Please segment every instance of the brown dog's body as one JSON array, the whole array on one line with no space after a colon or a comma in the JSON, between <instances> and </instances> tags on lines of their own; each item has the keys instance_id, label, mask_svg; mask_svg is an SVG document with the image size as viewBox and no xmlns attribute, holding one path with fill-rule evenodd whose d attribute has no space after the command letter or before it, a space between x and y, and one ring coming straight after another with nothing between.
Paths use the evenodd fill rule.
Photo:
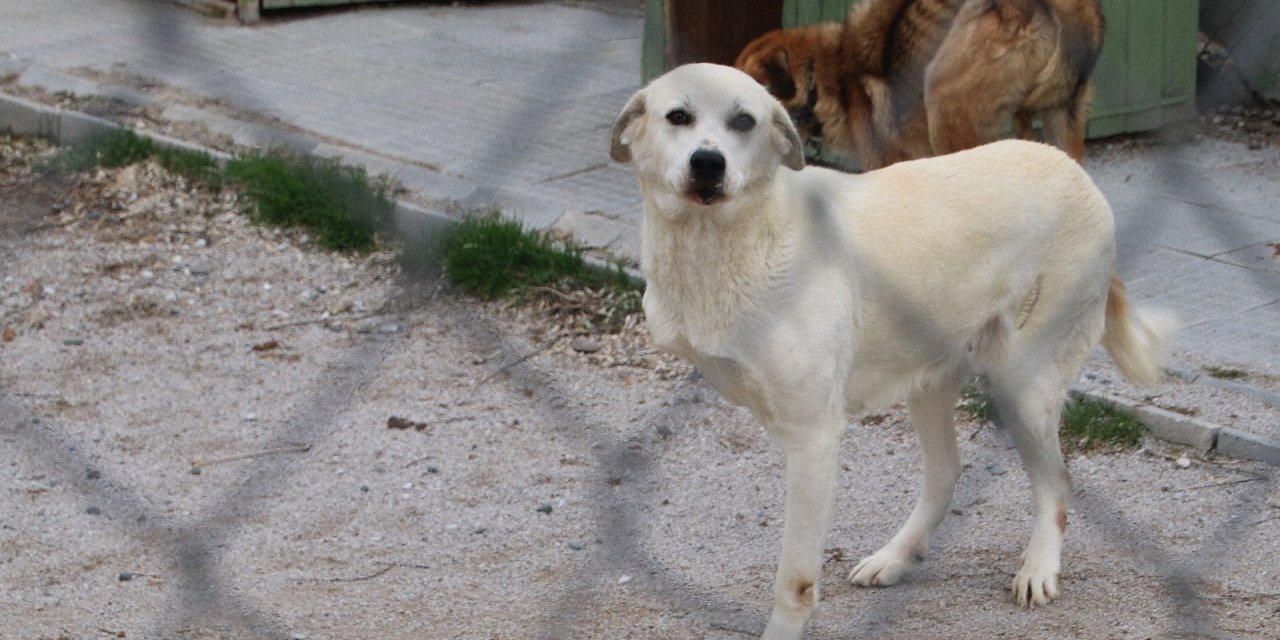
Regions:
<instances>
[{"instance_id":1,"label":"brown dog's body","mask_svg":"<svg viewBox=\"0 0 1280 640\"><path fill-rule=\"evenodd\" d=\"M769 32L746 46L735 64L761 83L787 107L805 138L820 134L831 150L853 156L865 170L878 168L904 160L957 151L997 139L1011 116L1020 137L1032 137L1031 117L1040 115L1046 140L1080 160L1083 155L1083 136L1091 94L1087 81L1101 46L1103 22L1097 0L871 0L854 8L844 23L829 23Z\"/></svg>"}]
</instances>

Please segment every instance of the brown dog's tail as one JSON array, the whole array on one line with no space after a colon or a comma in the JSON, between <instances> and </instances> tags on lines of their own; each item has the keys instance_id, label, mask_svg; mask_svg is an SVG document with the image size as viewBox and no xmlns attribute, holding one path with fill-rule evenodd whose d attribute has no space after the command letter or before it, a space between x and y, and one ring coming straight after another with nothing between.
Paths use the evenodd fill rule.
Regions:
<instances>
[{"instance_id":1,"label":"brown dog's tail","mask_svg":"<svg viewBox=\"0 0 1280 640\"><path fill-rule=\"evenodd\" d=\"M1117 275L1112 275L1105 313L1106 318L1102 344L1124 376L1135 383L1146 385L1158 383L1162 375L1161 364L1167 352L1169 340L1177 325L1177 321L1171 313L1161 311L1131 308L1126 299L1124 285Z\"/></svg>"}]
</instances>

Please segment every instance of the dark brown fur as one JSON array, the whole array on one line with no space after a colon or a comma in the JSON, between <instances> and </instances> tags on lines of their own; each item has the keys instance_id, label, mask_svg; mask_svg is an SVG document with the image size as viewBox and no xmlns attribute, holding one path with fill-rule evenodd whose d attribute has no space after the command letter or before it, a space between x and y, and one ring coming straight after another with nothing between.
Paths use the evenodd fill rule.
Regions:
<instances>
[{"instance_id":1,"label":"dark brown fur","mask_svg":"<svg viewBox=\"0 0 1280 640\"><path fill-rule=\"evenodd\" d=\"M1041 116L1045 138L1079 161L1083 155L1083 136L1091 93L1087 82L1101 45L1102 19L1097 0L871 0L855 7L846 21L770 32L747 45L735 65L757 79L782 101L795 118L802 136L819 135L831 149L853 156L865 170L904 160L955 151L995 140L1011 117L1019 136L1032 137L1031 117Z\"/></svg>"}]
</instances>

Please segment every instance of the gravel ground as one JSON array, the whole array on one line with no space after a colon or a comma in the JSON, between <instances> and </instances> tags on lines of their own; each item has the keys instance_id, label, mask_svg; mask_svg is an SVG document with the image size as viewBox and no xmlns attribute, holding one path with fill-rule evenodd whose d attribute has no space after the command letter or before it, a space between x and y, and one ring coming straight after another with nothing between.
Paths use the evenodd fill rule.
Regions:
<instances>
[{"instance_id":1,"label":"gravel ground","mask_svg":"<svg viewBox=\"0 0 1280 640\"><path fill-rule=\"evenodd\" d=\"M0 520L0 638L746 638L760 632L770 607L770 585L782 523L781 456L746 412L722 402L682 365L649 349L641 326L584 344L571 319L548 317L548 305L519 309L467 300L406 272L391 251L355 258L311 249L304 234L249 226L234 193L205 194L151 164L68 177L30 171L30 159L50 152L42 144L5 139L0 153ZM855 418L843 448L842 489L829 541L822 607L808 637L961 638L1271 638L1280 622L1280 486L1266 465L1195 455L1150 439L1141 451L1071 457L1077 495L1064 553L1063 601L1029 613L1012 605L1006 588L1029 530L1029 492L1015 452L999 428L963 419L958 428L967 468L930 558L907 584L884 590L853 589L842 577L900 525L914 501L918 453L903 410L896 409ZM1101 364L1090 383L1115 385Z\"/></svg>"}]
</instances>

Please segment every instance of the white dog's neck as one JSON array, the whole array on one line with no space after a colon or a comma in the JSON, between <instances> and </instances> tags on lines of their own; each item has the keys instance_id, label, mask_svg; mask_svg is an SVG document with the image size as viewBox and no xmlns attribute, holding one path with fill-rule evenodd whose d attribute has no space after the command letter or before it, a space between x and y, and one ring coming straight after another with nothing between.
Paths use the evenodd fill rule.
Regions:
<instances>
[{"instance_id":1,"label":"white dog's neck","mask_svg":"<svg viewBox=\"0 0 1280 640\"><path fill-rule=\"evenodd\" d=\"M775 275L786 268L798 239L798 225L787 216L790 212L775 201L777 193L769 192L740 198L715 206L739 208L731 217L709 206L705 211L693 210L674 217L655 210L656 204L646 200L642 232L642 265L647 281L646 308L649 323L659 343L683 339L696 349L712 345L701 345L703 336L725 335L725 328L740 320L767 297L766 291L778 281Z\"/></svg>"}]
</instances>

